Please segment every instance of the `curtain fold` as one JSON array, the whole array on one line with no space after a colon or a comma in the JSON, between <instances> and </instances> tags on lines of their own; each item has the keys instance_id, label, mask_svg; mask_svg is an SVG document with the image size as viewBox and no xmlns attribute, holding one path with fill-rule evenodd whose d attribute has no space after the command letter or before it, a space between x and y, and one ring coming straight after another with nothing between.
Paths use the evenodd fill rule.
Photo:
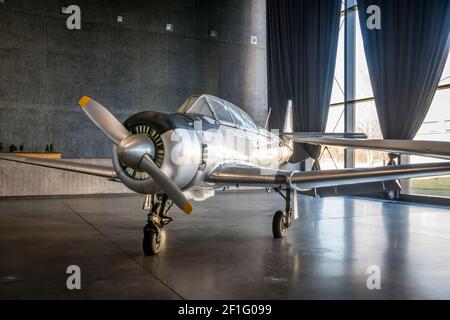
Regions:
<instances>
[{"instance_id":1,"label":"curtain fold","mask_svg":"<svg viewBox=\"0 0 450 320\"><path fill-rule=\"evenodd\" d=\"M267 0L267 17L268 93L269 105L272 109L270 128L282 130L287 103L289 99L293 99L294 123L294 131L315 132L321 132L325 131L332 88L336 58L339 28L341 0ZM297 162L306 158L310 157L316 160L315 169L320 168L317 160L320 155L320 147L295 144L294 155L290 162Z\"/></svg>"},{"instance_id":2,"label":"curtain fold","mask_svg":"<svg viewBox=\"0 0 450 320\"><path fill-rule=\"evenodd\" d=\"M382 133L385 139L413 139L422 125L431 104L448 56L450 40L450 0L358 0L358 7L361 29L370 77ZM367 8L372 5L379 6L381 14L381 29L369 30L366 25L367 17Z\"/></svg>"}]
</instances>

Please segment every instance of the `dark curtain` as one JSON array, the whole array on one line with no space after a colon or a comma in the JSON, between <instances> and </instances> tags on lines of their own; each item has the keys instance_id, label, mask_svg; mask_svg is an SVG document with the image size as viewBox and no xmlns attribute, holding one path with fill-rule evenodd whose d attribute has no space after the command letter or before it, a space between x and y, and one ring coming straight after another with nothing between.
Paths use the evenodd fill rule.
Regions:
<instances>
[{"instance_id":1,"label":"dark curtain","mask_svg":"<svg viewBox=\"0 0 450 320\"><path fill-rule=\"evenodd\" d=\"M315 132L321 132L325 131L332 88L336 57L339 28L341 0L267 0L268 78L268 91L269 105L272 109L270 124L271 129L282 129L284 121L286 106L289 99L293 99L294 123L294 131ZM297 162L309 156L317 160L320 154L320 147L301 145L295 144L295 152L291 162ZM315 167L318 168L318 162L316 161Z\"/></svg>"},{"instance_id":2,"label":"dark curtain","mask_svg":"<svg viewBox=\"0 0 450 320\"><path fill-rule=\"evenodd\" d=\"M421 126L431 104L448 56L450 40L450 0L358 0L358 7L362 36L381 129L385 139L413 139ZM378 5L381 13L381 29L369 30L366 25L368 15L366 8L371 5Z\"/></svg>"}]
</instances>

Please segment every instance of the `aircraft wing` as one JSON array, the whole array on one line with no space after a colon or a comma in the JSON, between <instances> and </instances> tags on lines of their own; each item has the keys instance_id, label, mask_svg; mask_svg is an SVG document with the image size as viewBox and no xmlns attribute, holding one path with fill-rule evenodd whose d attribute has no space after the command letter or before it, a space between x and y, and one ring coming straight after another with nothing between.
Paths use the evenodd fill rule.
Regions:
<instances>
[{"instance_id":1,"label":"aircraft wing","mask_svg":"<svg viewBox=\"0 0 450 320\"><path fill-rule=\"evenodd\" d=\"M310 138L335 138L356 139L367 139L367 135L363 133L340 133L308 132L297 132L293 133L283 133L280 135L292 138L294 136L299 139Z\"/></svg>"},{"instance_id":2,"label":"aircraft wing","mask_svg":"<svg viewBox=\"0 0 450 320\"><path fill-rule=\"evenodd\" d=\"M49 159L45 159L30 157L26 157L15 155L8 155L0 154L0 159L3 160L33 165L56 169L97 176L112 179L117 179L116 173L113 167L98 165L72 162L61 160Z\"/></svg>"},{"instance_id":3,"label":"aircraft wing","mask_svg":"<svg viewBox=\"0 0 450 320\"><path fill-rule=\"evenodd\" d=\"M219 166L213 170L208 176L205 181L222 185L247 185L273 187L290 185L294 188L301 190L309 190L314 188L339 186L401 179L416 178L443 175L450 175L450 162L443 162L441 163L433 163L390 166L370 168L331 170L303 172L299 171L273 170L250 166L238 166L230 164Z\"/></svg>"},{"instance_id":4,"label":"aircraft wing","mask_svg":"<svg viewBox=\"0 0 450 320\"><path fill-rule=\"evenodd\" d=\"M367 149L387 152L411 154L446 159L450 159L450 142L430 141L397 140L381 139L362 140L360 139L332 138L324 136L322 137L306 137L299 133L283 133L282 136L290 138L295 142L318 145L324 145L348 148Z\"/></svg>"}]
</instances>

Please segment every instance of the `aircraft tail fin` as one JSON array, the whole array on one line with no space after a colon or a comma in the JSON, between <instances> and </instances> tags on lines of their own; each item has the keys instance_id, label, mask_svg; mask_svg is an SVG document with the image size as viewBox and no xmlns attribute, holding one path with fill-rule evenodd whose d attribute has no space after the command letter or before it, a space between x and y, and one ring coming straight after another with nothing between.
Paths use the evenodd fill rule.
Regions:
<instances>
[{"instance_id":1,"label":"aircraft tail fin","mask_svg":"<svg viewBox=\"0 0 450 320\"><path fill-rule=\"evenodd\" d=\"M269 122L271 115L272 108L269 108L268 115L267 115L264 128L267 130L268 130L269 126Z\"/></svg>"},{"instance_id":2,"label":"aircraft tail fin","mask_svg":"<svg viewBox=\"0 0 450 320\"><path fill-rule=\"evenodd\" d=\"M283 133L292 133L293 131L293 104L292 100L288 100L286 112L285 116L285 120L283 128Z\"/></svg>"},{"instance_id":3,"label":"aircraft tail fin","mask_svg":"<svg viewBox=\"0 0 450 320\"><path fill-rule=\"evenodd\" d=\"M285 120L282 133L292 133L293 131L293 120L294 122L293 115L293 104L292 100L288 100L285 117ZM283 136L283 141L293 149L293 144L294 142L292 138L290 137Z\"/></svg>"}]
</instances>

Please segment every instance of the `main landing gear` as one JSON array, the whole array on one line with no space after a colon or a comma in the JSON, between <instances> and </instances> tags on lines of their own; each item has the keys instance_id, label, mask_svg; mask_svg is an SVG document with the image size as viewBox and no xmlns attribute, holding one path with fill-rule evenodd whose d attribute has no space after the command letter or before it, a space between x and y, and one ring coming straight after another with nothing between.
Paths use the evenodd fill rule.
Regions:
<instances>
[{"instance_id":1,"label":"main landing gear","mask_svg":"<svg viewBox=\"0 0 450 320\"><path fill-rule=\"evenodd\" d=\"M159 194L157 195L147 195L144 204L144 209L150 208L148 215L147 223L143 229L144 236L143 239L143 250L146 256L151 256L159 253L161 245L161 229L166 225L170 223L173 219L167 215L173 204L173 202L169 200L167 194Z\"/></svg>"},{"instance_id":2,"label":"main landing gear","mask_svg":"<svg viewBox=\"0 0 450 320\"><path fill-rule=\"evenodd\" d=\"M293 215L294 215L295 220L298 216L297 199L297 193L294 189L294 198L293 196L294 204L294 208L291 207L291 189L287 187L284 195L280 188L273 189L280 194L285 200L286 205L284 211L279 210L275 212L273 219L272 227L273 237L276 238L283 238L286 236L288 228L291 227Z\"/></svg>"}]
</instances>

